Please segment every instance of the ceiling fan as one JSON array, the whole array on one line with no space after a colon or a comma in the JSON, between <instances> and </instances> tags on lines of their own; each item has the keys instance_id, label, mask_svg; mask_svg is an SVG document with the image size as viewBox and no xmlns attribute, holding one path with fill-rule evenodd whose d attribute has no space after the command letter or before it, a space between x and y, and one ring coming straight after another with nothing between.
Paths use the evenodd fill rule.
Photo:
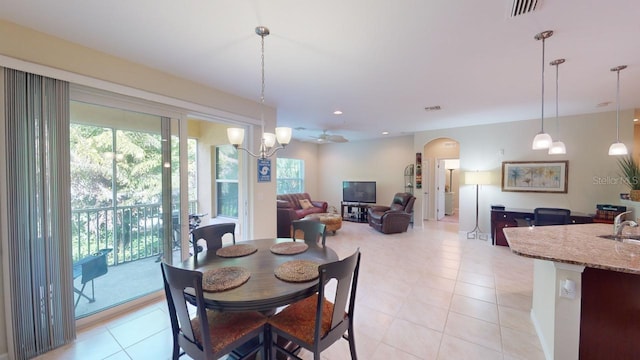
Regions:
<instances>
[{"instance_id":1,"label":"ceiling fan","mask_svg":"<svg viewBox=\"0 0 640 360\"><path fill-rule=\"evenodd\" d=\"M348 139L345 138L341 135L334 134L330 134L325 130L324 129L320 135L316 137L312 137L312 138L317 140L318 143L326 143L330 142L337 143L341 143L348 142Z\"/></svg>"}]
</instances>

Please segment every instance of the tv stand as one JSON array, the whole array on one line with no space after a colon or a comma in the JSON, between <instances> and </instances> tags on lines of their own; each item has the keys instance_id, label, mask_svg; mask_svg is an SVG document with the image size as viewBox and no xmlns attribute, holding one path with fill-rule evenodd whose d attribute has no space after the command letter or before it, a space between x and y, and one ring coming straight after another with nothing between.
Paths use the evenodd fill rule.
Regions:
<instances>
[{"instance_id":1,"label":"tv stand","mask_svg":"<svg viewBox=\"0 0 640 360\"><path fill-rule=\"evenodd\" d=\"M371 204L365 203L346 202L342 201L341 204L341 215L343 220L347 221L363 223L368 223L368 209ZM353 213L352 210L356 210Z\"/></svg>"}]
</instances>

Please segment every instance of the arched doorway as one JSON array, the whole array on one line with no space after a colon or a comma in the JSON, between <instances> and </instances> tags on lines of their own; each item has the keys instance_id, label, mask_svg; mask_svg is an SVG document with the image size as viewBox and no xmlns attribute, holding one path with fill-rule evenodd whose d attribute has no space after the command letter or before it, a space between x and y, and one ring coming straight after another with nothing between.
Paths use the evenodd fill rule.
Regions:
<instances>
[{"instance_id":1,"label":"arched doorway","mask_svg":"<svg viewBox=\"0 0 640 360\"><path fill-rule=\"evenodd\" d=\"M439 138L431 141L424 145L423 152L423 177L425 184L423 187L423 220L437 221L458 222L458 217L459 191L459 144L456 140L449 138Z\"/></svg>"}]
</instances>

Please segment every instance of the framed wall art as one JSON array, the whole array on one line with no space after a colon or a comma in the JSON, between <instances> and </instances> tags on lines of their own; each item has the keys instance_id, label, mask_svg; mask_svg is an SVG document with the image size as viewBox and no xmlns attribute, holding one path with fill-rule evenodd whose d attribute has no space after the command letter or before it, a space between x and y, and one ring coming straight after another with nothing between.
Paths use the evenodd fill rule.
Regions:
<instances>
[{"instance_id":1,"label":"framed wall art","mask_svg":"<svg viewBox=\"0 0 640 360\"><path fill-rule=\"evenodd\" d=\"M552 193L567 193L568 189L568 161L525 161L523 162L502 162L502 191L513 192L529 192Z\"/></svg>"}]
</instances>

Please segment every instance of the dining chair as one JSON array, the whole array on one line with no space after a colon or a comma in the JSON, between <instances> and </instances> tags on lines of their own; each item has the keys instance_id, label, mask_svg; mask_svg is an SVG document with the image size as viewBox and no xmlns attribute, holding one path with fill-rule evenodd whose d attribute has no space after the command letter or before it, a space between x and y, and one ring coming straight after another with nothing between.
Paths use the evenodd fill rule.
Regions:
<instances>
[{"instance_id":1,"label":"dining chair","mask_svg":"<svg viewBox=\"0 0 640 360\"><path fill-rule=\"evenodd\" d=\"M324 248L326 240L326 225L318 221L314 220L296 220L292 222L292 237L295 242L296 240L296 236L300 236L299 235L298 231L302 231L304 235L303 236L305 243L310 246L318 246L318 242L320 242Z\"/></svg>"},{"instance_id":2,"label":"dining chair","mask_svg":"<svg viewBox=\"0 0 640 360\"><path fill-rule=\"evenodd\" d=\"M313 360L320 360L320 353L342 337L348 341L352 360L357 360L353 328L353 321L358 274L361 254L358 249L354 254L342 260L319 266L319 291L315 295L290 305L278 313L270 317L268 321L271 331L271 359L275 359L278 353L285 354L295 359L302 360L295 354L301 347L313 352ZM289 350L277 342L278 337L282 337L296 344L295 349ZM333 279L337 281L335 295L329 296L330 292L326 291L327 283L331 281L333 287Z\"/></svg>"},{"instance_id":3,"label":"dining chair","mask_svg":"<svg viewBox=\"0 0 640 360\"><path fill-rule=\"evenodd\" d=\"M534 208L534 219L533 224L537 226L552 225L562 225L571 223L570 211L569 209L555 208Z\"/></svg>"},{"instance_id":4,"label":"dining chair","mask_svg":"<svg viewBox=\"0 0 640 360\"><path fill-rule=\"evenodd\" d=\"M235 245L235 223L220 223L199 227L193 230L192 232L194 247L199 239L204 239L207 245L207 249L218 249L223 247L223 243L222 239L224 235L228 233L232 235L233 243Z\"/></svg>"},{"instance_id":5,"label":"dining chair","mask_svg":"<svg viewBox=\"0 0 640 360\"><path fill-rule=\"evenodd\" d=\"M176 360L181 356L185 354L196 360L216 360L227 354L233 353L234 359L245 359L261 351L263 360L267 358L268 350L268 342L264 341L266 317L262 314L254 311L244 312L223 312L207 310L205 306L202 284L203 276L202 272L177 268L162 262L161 265L173 336L173 346L172 359ZM251 346L240 354L233 350L251 341ZM191 319L188 305L194 302L196 307L196 316ZM184 293L187 288L191 290L191 294Z\"/></svg>"}]
</instances>

